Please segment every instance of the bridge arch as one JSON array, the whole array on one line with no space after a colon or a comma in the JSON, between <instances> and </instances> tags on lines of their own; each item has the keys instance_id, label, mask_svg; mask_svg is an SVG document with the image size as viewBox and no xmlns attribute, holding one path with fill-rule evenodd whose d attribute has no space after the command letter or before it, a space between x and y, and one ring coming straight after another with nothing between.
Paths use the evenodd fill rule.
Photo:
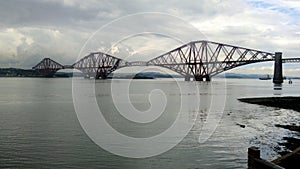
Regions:
<instances>
[{"instance_id":1,"label":"bridge arch","mask_svg":"<svg viewBox=\"0 0 300 169\"><path fill-rule=\"evenodd\" d=\"M198 81L203 81L204 77L208 82L211 77L216 75L220 73L243 65L274 60L274 54L272 53L241 47L220 43L213 42L209 41L193 41L170 51L148 61L148 65L161 66L175 71L180 74L184 75L188 78L193 77Z\"/></svg>"},{"instance_id":2,"label":"bridge arch","mask_svg":"<svg viewBox=\"0 0 300 169\"><path fill-rule=\"evenodd\" d=\"M45 58L35 66L31 68L35 70L44 77L53 77L54 74L59 70L60 70L64 68L64 66L53 60L49 58Z\"/></svg>"},{"instance_id":3,"label":"bridge arch","mask_svg":"<svg viewBox=\"0 0 300 169\"><path fill-rule=\"evenodd\" d=\"M203 81L205 78L208 82L211 77L228 70L241 66L260 62L273 61L275 60L275 54L268 52L220 43L202 40L203 41L192 41L152 59L146 62L138 61L132 63L108 54L100 52L93 52L87 55L72 65L62 65L54 61L49 58L45 58L33 68L45 77L52 77L57 70L69 68L79 70L84 73L86 77L91 77L104 79L111 73L117 69L124 67L135 66L159 66L173 71L183 76L187 79L193 78L197 81ZM282 63L289 62L298 62L300 58L291 58L287 59L282 59ZM281 61L281 54L280 59Z\"/></svg>"},{"instance_id":4,"label":"bridge arch","mask_svg":"<svg viewBox=\"0 0 300 169\"><path fill-rule=\"evenodd\" d=\"M53 77L53 76L58 70L65 69L75 69L81 71L85 76L89 78L92 77L99 79L100 78L105 79L108 75L109 74L115 70L120 66L124 66L128 63L125 61L116 57L100 52L92 52L75 63L71 65L62 65L53 60L49 58L45 58L35 66L32 68L35 70L45 77Z\"/></svg>"},{"instance_id":5,"label":"bridge arch","mask_svg":"<svg viewBox=\"0 0 300 169\"><path fill-rule=\"evenodd\" d=\"M81 59L72 65L73 68L79 70L84 73L86 77L93 77L97 79L101 78L102 79L106 79L108 75L119 67L127 64L127 61L123 60L111 55L105 53L99 52L93 52L86 56Z\"/></svg>"}]
</instances>

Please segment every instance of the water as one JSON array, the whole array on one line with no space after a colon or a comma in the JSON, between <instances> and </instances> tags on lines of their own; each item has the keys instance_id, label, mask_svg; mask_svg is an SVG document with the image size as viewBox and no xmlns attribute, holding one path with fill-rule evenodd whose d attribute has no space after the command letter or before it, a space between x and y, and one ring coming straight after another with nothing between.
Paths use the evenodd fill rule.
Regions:
<instances>
[{"instance_id":1,"label":"water","mask_svg":"<svg viewBox=\"0 0 300 169\"><path fill-rule=\"evenodd\" d=\"M200 117L190 116L192 121L195 117L198 122L182 142L172 149L164 153L154 157L135 159L117 156L110 153L97 146L87 135L82 128L77 118L74 108L72 97L72 79L14 78L1 78L0 87L0 167L9 168L246 168L248 147L254 145L260 146L262 150L262 157L271 161L279 155L273 149L280 149L277 143L282 141L282 137L295 134L287 130L274 127L275 124L299 124L300 118L298 112L290 110L255 105L239 102L236 98L252 96L270 96L274 95L273 85L270 81L226 79L226 104L217 129L208 140L200 145L197 139L203 130L203 125L209 109L215 106L210 100L213 96L222 97L218 91L224 89L223 80L215 78L212 84L218 87L213 91L210 83L179 82L181 85L200 88L200 94L190 90L185 96L190 99L199 94L201 98ZM153 123L142 125L138 125L134 123L128 123L117 114L109 93L110 81L96 81L97 102L104 112L105 117L116 130L133 137L149 137L160 133L170 126L177 114L166 115ZM145 111L151 107L147 97L152 88L158 88L165 92L166 97L169 102L165 110L169 112L177 112L180 95L177 84L171 81L161 80L135 80L130 87L130 99L137 110ZM280 95L300 95L299 87L300 81L294 80L292 85L284 84ZM119 80L117 84L122 85L127 80ZM82 80L83 85L92 82L87 80ZM239 124L245 125L244 129ZM123 91L118 91L121 95ZM194 112L194 109L189 112Z\"/></svg>"}]
</instances>

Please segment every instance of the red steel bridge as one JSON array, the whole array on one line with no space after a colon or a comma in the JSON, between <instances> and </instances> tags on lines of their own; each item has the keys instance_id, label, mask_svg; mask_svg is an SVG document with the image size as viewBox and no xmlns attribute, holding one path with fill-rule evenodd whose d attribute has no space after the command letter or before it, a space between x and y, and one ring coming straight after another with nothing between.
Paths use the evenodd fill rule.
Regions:
<instances>
[{"instance_id":1,"label":"red steel bridge","mask_svg":"<svg viewBox=\"0 0 300 169\"><path fill-rule=\"evenodd\" d=\"M45 58L35 66L32 68L39 72L42 76L51 77L60 69L76 69L82 71L86 77L93 77L97 79L105 79L111 73L117 69L130 66L160 66L171 70L184 76L186 80L193 78L197 81L210 81L211 77L228 70L241 66L254 63L270 61L275 61L274 78L279 84L282 79L282 63L291 62L300 62L300 58L290 58L282 59L282 53L272 53L236 46L208 41L194 41L181 46L152 59L146 62L139 61L135 62L130 62L102 52L93 52L79 60L75 63L71 65L62 65L49 58Z\"/></svg>"}]
</instances>

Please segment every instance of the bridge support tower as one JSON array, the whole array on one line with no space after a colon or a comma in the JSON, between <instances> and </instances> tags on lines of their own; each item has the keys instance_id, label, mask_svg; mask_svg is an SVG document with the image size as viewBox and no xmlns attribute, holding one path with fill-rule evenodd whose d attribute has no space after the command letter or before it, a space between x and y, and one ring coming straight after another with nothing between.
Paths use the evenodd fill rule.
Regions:
<instances>
[{"instance_id":1,"label":"bridge support tower","mask_svg":"<svg viewBox=\"0 0 300 169\"><path fill-rule=\"evenodd\" d=\"M108 74L107 71L103 70L100 70L100 71L96 73L95 79L107 79Z\"/></svg>"},{"instance_id":2,"label":"bridge support tower","mask_svg":"<svg viewBox=\"0 0 300 169\"><path fill-rule=\"evenodd\" d=\"M185 76L185 81L190 81L192 77L193 76L188 74L186 75Z\"/></svg>"},{"instance_id":3,"label":"bridge support tower","mask_svg":"<svg viewBox=\"0 0 300 169\"><path fill-rule=\"evenodd\" d=\"M282 53L280 52L276 52L275 55L274 70L273 83L276 84L282 84L283 82L282 67Z\"/></svg>"},{"instance_id":4,"label":"bridge support tower","mask_svg":"<svg viewBox=\"0 0 300 169\"><path fill-rule=\"evenodd\" d=\"M205 76L205 81L210 82L211 80L211 79L209 75L205 75L204 78Z\"/></svg>"},{"instance_id":5,"label":"bridge support tower","mask_svg":"<svg viewBox=\"0 0 300 169\"><path fill-rule=\"evenodd\" d=\"M212 81L211 80L211 79L209 75L195 75L194 77L195 81L204 81L204 78L206 82Z\"/></svg>"},{"instance_id":6,"label":"bridge support tower","mask_svg":"<svg viewBox=\"0 0 300 169\"><path fill-rule=\"evenodd\" d=\"M195 81L203 81L203 76L201 75L195 75L194 78Z\"/></svg>"}]
</instances>

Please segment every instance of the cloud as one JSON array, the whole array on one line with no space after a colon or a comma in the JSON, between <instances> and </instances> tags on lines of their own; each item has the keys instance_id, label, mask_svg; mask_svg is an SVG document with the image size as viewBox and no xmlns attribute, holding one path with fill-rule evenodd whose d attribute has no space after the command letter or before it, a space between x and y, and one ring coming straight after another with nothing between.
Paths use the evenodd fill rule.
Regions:
<instances>
[{"instance_id":1,"label":"cloud","mask_svg":"<svg viewBox=\"0 0 300 169\"><path fill-rule=\"evenodd\" d=\"M0 56L1 60L0 65L2 67L22 67L29 68L33 66L43 58L46 57L50 57L56 60L65 64L70 62L74 62L84 41L86 40L86 35L83 33L79 33L76 31L67 30L63 29L49 29L31 28L24 27L26 28L10 28L1 33L0 34L0 39L2 39L0 42Z\"/></svg>"},{"instance_id":2,"label":"cloud","mask_svg":"<svg viewBox=\"0 0 300 169\"><path fill-rule=\"evenodd\" d=\"M112 54L119 55L125 54L125 57L120 56L120 58L123 58L129 61L147 61L150 59L160 55L168 51L173 49L175 47L182 45L182 42L172 37L167 36L155 33L156 32L144 32L146 33L136 34L123 39L115 44L114 45L112 49L113 50Z\"/></svg>"},{"instance_id":3,"label":"cloud","mask_svg":"<svg viewBox=\"0 0 300 169\"><path fill-rule=\"evenodd\" d=\"M226 1L222 0L178 1L158 1L141 0L123 1L119 0L113 1L105 0L101 1L95 0L80 1L76 0L30 0L26 1L16 0L0 1L0 67L6 67L13 66L29 68L46 56L65 64L69 64L75 61L80 50L86 41L97 29L114 20L127 15L142 12L161 12L176 16L195 26L210 40L220 42L272 52L279 51L284 52L284 57L300 57L299 47L300 43L300 24L299 20L300 8L300 2L293 0L272 0L268 1L256 0L238 0ZM116 51L122 55L138 57L145 59L173 48L179 44L167 38L153 35L135 36L117 45ZM144 24L148 21L147 25L156 25L156 32L162 30L171 32L168 36L178 32L183 36L190 36L185 32L180 32L184 28L185 24L173 24L174 26L164 27L166 21L169 26L172 21L157 18L150 20L138 20L119 23L128 26L116 27L105 31L107 40L98 39L96 45L91 49L96 50L109 50L119 39L120 32L134 32L141 33L141 29L148 29ZM194 38L199 40L204 38L195 36ZM91 51L83 51L87 53ZM265 72L268 70L260 70Z\"/></svg>"},{"instance_id":4,"label":"cloud","mask_svg":"<svg viewBox=\"0 0 300 169\"><path fill-rule=\"evenodd\" d=\"M267 4L262 1L251 1L251 4L243 4L242 7L243 11L229 15L219 15L210 19L203 21L194 22L195 25L208 36L208 38L213 40L241 46L273 52L277 51L281 51L285 53L285 56L300 56L299 52L295 52L295 48L300 45L299 34L296 34L300 27L300 26L295 20L294 15L290 15L279 9L270 9L271 4Z\"/></svg>"}]
</instances>

